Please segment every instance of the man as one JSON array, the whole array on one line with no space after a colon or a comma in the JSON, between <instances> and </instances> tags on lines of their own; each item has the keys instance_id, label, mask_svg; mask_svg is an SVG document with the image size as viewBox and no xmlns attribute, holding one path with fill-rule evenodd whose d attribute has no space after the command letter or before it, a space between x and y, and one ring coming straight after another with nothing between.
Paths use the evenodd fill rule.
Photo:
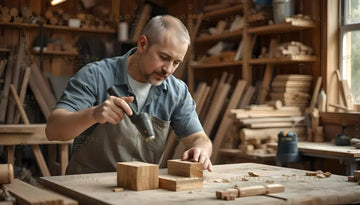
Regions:
<instances>
[{"instance_id":1,"label":"man","mask_svg":"<svg viewBox=\"0 0 360 205\"><path fill-rule=\"evenodd\" d=\"M204 169L212 170L210 159L212 148L211 142L204 132L195 110L195 104L189 93L186 84L171 75L182 62L190 44L190 38L187 30L180 20L174 17L167 15L152 18L145 27L143 33L138 39L137 46L121 57L110 58L86 65L70 80L63 94L49 118L46 129L46 135L49 140L67 140L74 139L73 153L67 169L67 174L116 171L116 162L123 161L142 161L150 163L159 163L164 149L170 125L181 139L187 149L183 154L182 160L193 160L204 164ZM152 121L156 139L146 142L129 118L134 113L145 112L152 116ZM113 84L122 97L109 96L106 92Z\"/></svg>"}]
</instances>

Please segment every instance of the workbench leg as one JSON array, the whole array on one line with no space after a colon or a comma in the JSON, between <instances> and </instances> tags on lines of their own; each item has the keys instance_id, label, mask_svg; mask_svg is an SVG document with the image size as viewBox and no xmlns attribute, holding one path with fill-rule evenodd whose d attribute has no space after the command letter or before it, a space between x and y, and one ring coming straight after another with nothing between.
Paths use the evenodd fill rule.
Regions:
<instances>
[{"instance_id":1,"label":"workbench leg","mask_svg":"<svg viewBox=\"0 0 360 205\"><path fill-rule=\"evenodd\" d=\"M348 176L353 176L354 172L357 168L357 161L355 160L344 160L344 163L346 167L346 173L344 173Z\"/></svg>"},{"instance_id":2,"label":"workbench leg","mask_svg":"<svg viewBox=\"0 0 360 205\"><path fill-rule=\"evenodd\" d=\"M9 146L5 146L7 154L7 163L9 163L10 165L10 163L14 165L14 159L15 145L7 145Z\"/></svg>"},{"instance_id":3,"label":"workbench leg","mask_svg":"<svg viewBox=\"0 0 360 205\"><path fill-rule=\"evenodd\" d=\"M61 171L61 175L65 175L66 168L68 164L69 158L69 145L67 144L60 144L59 147L60 163Z\"/></svg>"},{"instance_id":4,"label":"workbench leg","mask_svg":"<svg viewBox=\"0 0 360 205\"><path fill-rule=\"evenodd\" d=\"M43 156L40 148L39 145L31 145L34 155L39 166L41 172L43 176L50 176L50 173Z\"/></svg>"},{"instance_id":5,"label":"workbench leg","mask_svg":"<svg viewBox=\"0 0 360 205\"><path fill-rule=\"evenodd\" d=\"M57 145L51 144L52 145L48 145L48 160L49 170L52 176L53 176L57 175L56 162L56 157Z\"/></svg>"}]
</instances>

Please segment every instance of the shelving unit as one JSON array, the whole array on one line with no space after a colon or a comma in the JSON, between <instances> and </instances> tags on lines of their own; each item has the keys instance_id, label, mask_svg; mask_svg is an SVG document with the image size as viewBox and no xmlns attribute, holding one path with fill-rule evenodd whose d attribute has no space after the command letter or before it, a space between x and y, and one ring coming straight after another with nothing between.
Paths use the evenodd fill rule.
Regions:
<instances>
[{"instance_id":1,"label":"shelving unit","mask_svg":"<svg viewBox=\"0 0 360 205\"><path fill-rule=\"evenodd\" d=\"M46 55L68 55L73 56L77 56L80 54L77 52L73 52L63 51L59 51L53 50L55 51L43 51L43 54ZM33 51L34 54L40 54L40 51Z\"/></svg>"},{"instance_id":2,"label":"shelving unit","mask_svg":"<svg viewBox=\"0 0 360 205\"><path fill-rule=\"evenodd\" d=\"M195 45L194 54L197 55L200 53L196 53L196 46L201 46L203 50L205 47L209 47L209 45L213 45L220 41L235 42L239 42L243 41L243 56L240 61L219 63L207 63L193 62L188 67L188 85L191 92L193 92L196 81L195 72L200 69L203 70L213 68L221 69L234 67L234 69L241 69L242 74L241 78L251 84L253 80L252 71L253 65L263 65L288 64L313 63L313 68L320 65L319 54L319 48L314 48L315 56L305 55L300 55L278 58L266 58L252 59L252 40L256 35L260 36L269 35L280 35L288 33L296 33L307 30L319 29L319 27L315 21L306 19L293 19L284 23L261 26L251 27L245 22L243 29L232 32L224 32L220 35L196 37L193 41ZM231 19L231 15L242 13L245 20L249 14L249 8L251 5L250 1L245 1L241 4L232 6L228 8L221 9L214 11L198 14L203 17L197 24L212 22ZM312 44L315 45L316 38L314 36Z\"/></svg>"}]
</instances>

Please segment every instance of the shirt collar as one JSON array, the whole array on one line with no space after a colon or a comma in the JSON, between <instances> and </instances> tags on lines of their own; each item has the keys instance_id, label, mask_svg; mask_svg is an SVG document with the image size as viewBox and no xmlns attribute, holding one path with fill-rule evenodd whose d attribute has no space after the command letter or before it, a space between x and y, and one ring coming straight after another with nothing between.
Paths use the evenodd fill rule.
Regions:
<instances>
[{"instance_id":1,"label":"shirt collar","mask_svg":"<svg viewBox=\"0 0 360 205\"><path fill-rule=\"evenodd\" d=\"M128 77L125 73L127 73L127 67L128 57L133 54L137 51L137 48L135 47L131 49L130 49L127 53L120 57L115 77L114 84L117 85L126 85L129 89L130 87ZM165 90L165 92L168 88L168 78L164 80L164 81L161 85L157 86L151 86L156 88L159 90Z\"/></svg>"}]
</instances>

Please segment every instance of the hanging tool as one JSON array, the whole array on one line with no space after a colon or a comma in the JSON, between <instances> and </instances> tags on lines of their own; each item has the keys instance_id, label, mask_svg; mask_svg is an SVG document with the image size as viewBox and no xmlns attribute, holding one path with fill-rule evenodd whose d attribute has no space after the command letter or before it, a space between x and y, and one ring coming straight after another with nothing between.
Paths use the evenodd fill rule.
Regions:
<instances>
[{"instance_id":1,"label":"hanging tool","mask_svg":"<svg viewBox=\"0 0 360 205\"><path fill-rule=\"evenodd\" d=\"M151 118L148 114L143 112L138 114L135 113L133 108L131 104L129 104L129 105L133 112L133 115L129 116L129 117L131 121L142 135L145 139L147 141L148 141L155 139L153 126L151 122ZM107 91L108 94L113 96L120 97L121 95L119 94L114 86L111 86Z\"/></svg>"}]
</instances>

